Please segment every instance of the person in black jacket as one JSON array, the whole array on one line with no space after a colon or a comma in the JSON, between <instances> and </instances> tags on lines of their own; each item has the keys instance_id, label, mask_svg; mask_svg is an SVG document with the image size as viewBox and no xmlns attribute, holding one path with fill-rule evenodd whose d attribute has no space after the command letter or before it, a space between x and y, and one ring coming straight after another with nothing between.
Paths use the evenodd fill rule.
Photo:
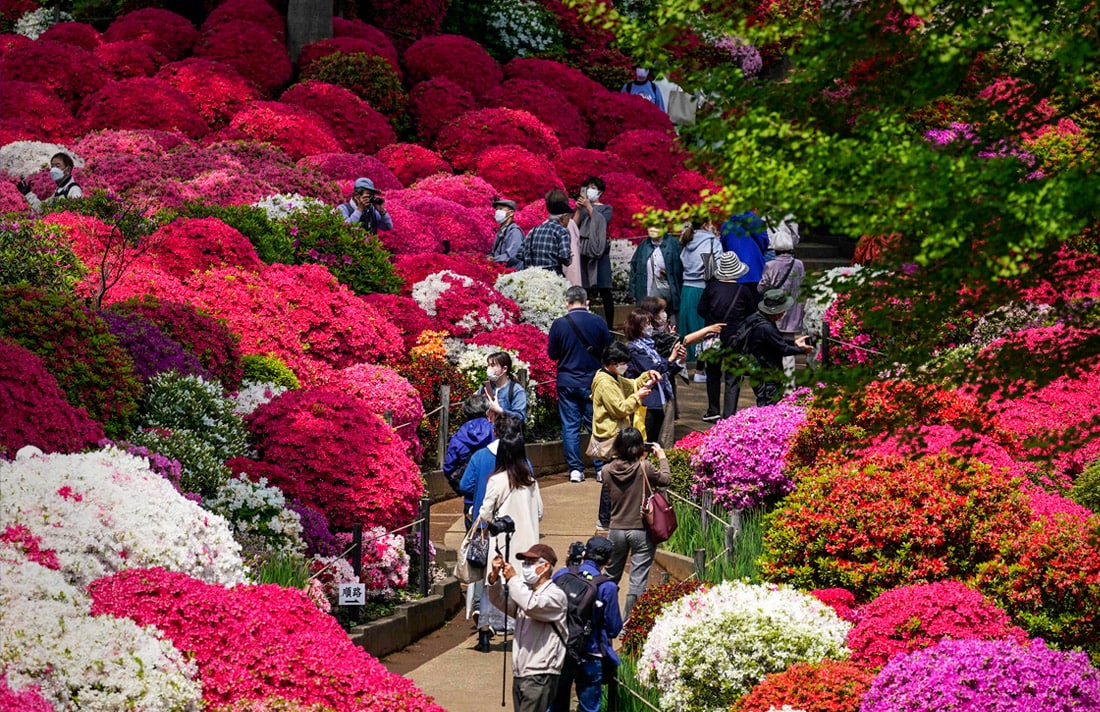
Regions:
<instances>
[{"instance_id":1,"label":"person in black jacket","mask_svg":"<svg viewBox=\"0 0 1100 712\"><path fill-rule=\"evenodd\" d=\"M722 324L720 335L720 346L731 347L734 336L746 319L755 313L759 299L755 283L742 283L738 281L749 269L734 252L725 252L719 257L714 279L707 283L698 306L698 313L707 325ZM707 410L702 419L707 422L714 422L735 412L737 408L741 381L741 377L723 373L720 361L715 359L706 362L706 383L708 403ZM725 408L721 409L721 394L723 381L725 385Z\"/></svg>"},{"instance_id":2,"label":"person in black jacket","mask_svg":"<svg viewBox=\"0 0 1100 712\"><path fill-rule=\"evenodd\" d=\"M784 356L793 356L811 351L812 347L807 342L808 337L803 336L792 339L781 334L776 323L794 303L794 298L780 288L766 291L757 311L744 325L748 333L746 352L757 360L764 373L761 381L754 386L758 406L771 405L778 401L781 393L782 360Z\"/></svg>"}]
</instances>

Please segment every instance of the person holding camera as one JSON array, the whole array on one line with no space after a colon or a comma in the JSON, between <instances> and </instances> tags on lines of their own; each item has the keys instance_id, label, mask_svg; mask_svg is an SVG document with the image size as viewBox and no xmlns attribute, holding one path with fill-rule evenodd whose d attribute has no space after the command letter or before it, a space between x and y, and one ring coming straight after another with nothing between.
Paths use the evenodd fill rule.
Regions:
<instances>
[{"instance_id":1,"label":"person holding camera","mask_svg":"<svg viewBox=\"0 0 1100 712\"><path fill-rule=\"evenodd\" d=\"M673 388L672 377L683 368L682 360L686 358L686 347L677 341L668 357L662 356L657 350L654 339L656 329L652 315L641 308L635 308L626 320L624 330L631 359L627 373L627 377L636 377L643 372L656 371L661 375L650 394L641 400L644 411L644 425L643 436L651 440L658 441L665 421L665 409L673 401Z\"/></svg>"},{"instance_id":2,"label":"person holding camera","mask_svg":"<svg viewBox=\"0 0 1100 712\"><path fill-rule=\"evenodd\" d=\"M503 608L515 619L515 633L512 651L513 673L513 704L515 712L547 712L554 699L566 654L566 648L561 632L565 628L568 603L566 593L550 581L558 557L550 546L536 543L516 554L515 558L522 562L520 576L501 554L494 558L488 575L489 597L494 605Z\"/></svg>"},{"instance_id":3,"label":"person holding camera","mask_svg":"<svg viewBox=\"0 0 1100 712\"><path fill-rule=\"evenodd\" d=\"M48 205L64 199L75 199L83 197L82 189L75 181L72 176L72 172L75 165L71 156L64 152L58 152L51 157L50 164L50 176L57 186L54 192L50 197L43 201L32 191L29 181L25 178L18 181L16 187L34 211L40 212L44 204Z\"/></svg>"},{"instance_id":4,"label":"person holding camera","mask_svg":"<svg viewBox=\"0 0 1100 712\"><path fill-rule=\"evenodd\" d=\"M338 207L345 220L345 225L361 225L368 233L377 234L378 230L393 230L393 224L392 219L384 207L384 200L371 179L364 177L355 179L352 198Z\"/></svg>"},{"instance_id":5,"label":"person holding camera","mask_svg":"<svg viewBox=\"0 0 1100 712\"><path fill-rule=\"evenodd\" d=\"M755 379L754 388L758 407L771 405L777 402L781 396L783 388L778 376L782 371L782 358L811 352L813 348L806 335L792 339L780 333L777 323L794 303L794 298L781 289L772 289L765 292L755 314L746 321L744 326L747 336L746 352L755 358L763 372L760 379Z\"/></svg>"}]
</instances>

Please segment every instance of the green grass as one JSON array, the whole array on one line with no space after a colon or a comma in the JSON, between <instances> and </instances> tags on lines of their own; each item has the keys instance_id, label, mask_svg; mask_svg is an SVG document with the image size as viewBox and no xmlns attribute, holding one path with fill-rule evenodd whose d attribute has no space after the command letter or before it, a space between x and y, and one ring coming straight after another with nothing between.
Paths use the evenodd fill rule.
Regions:
<instances>
[{"instance_id":1,"label":"green grass","mask_svg":"<svg viewBox=\"0 0 1100 712\"><path fill-rule=\"evenodd\" d=\"M636 678L636 665L633 659L624 655L621 664L618 669L617 677L619 682L618 703L614 712L651 712L655 709L661 709L658 700L658 695L654 689L643 687ZM608 701L608 686L604 685L601 709L608 710L612 709ZM647 705L638 699L628 690L632 690L651 704Z\"/></svg>"},{"instance_id":2,"label":"green grass","mask_svg":"<svg viewBox=\"0 0 1100 712\"><path fill-rule=\"evenodd\" d=\"M706 553L706 569L701 579L715 583L725 580L746 578L755 582L758 577L757 559L762 545L762 526L763 510L758 507L741 512L741 532L732 543L732 549L727 552L725 526L723 521L731 521L731 513L712 507L711 511L723 522L712 518L707 533L702 532L701 510L675 498L671 498L679 526L669 541L664 545L667 550L692 558L696 549L703 549Z\"/></svg>"},{"instance_id":3,"label":"green grass","mask_svg":"<svg viewBox=\"0 0 1100 712\"><path fill-rule=\"evenodd\" d=\"M305 589L310 575L308 564L302 556L295 554L283 553L275 556L262 563L256 573L256 582L262 584L275 584L289 588Z\"/></svg>"}]
</instances>

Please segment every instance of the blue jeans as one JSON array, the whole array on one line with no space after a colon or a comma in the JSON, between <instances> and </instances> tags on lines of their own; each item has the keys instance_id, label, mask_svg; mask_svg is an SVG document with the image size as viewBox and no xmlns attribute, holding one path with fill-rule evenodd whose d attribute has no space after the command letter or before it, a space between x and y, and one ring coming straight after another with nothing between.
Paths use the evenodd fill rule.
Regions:
<instances>
[{"instance_id":1,"label":"blue jeans","mask_svg":"<svg viewBox=\"0 0 1100 712\"><path fill-rule=\"evenodd\" d=\"M568 712L571 689L575 683L578 701L578 712L600 712L603 678L603 659L598 657L583 656L580 662L576 662L567 656L559 681L556 697L551 712Z\"/></svg>"},{"instance_id":2,"label":"blue jeans","mask_svg":"<svg viewBox=\"0 0 1100 712\"><path fill-rule=\"evenodd\" d=\"M582 423L591 432L592 420L591 388L567 387L558 386L559 413L562 426L562 441L565 456L569 469L583 472L585 468L580 451L580 434ZM602 463L596 461L596 468L600 467Z\"/></svg>"}]
</instances>

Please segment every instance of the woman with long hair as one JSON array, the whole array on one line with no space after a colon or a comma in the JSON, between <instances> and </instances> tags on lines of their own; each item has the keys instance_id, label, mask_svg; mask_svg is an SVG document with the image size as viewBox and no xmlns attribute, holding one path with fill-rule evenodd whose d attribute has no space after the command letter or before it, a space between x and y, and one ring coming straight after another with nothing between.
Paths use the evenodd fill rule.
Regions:
<instances>
[{"instance_id":1,"label":"woman with long hair","mask_svg":"<svg viewBox=\"0 0 1100 712\"><path fill-rule=\"evenodd\" d=\"M487 355L487 380L483 392L489 403L489 409L497 414L506 413L516 416L522 421L526 421L527 416L528 398L525 388L517 381L513 372L513 363L510 355L502 350Z\"/></svg>"}]
</instances>

